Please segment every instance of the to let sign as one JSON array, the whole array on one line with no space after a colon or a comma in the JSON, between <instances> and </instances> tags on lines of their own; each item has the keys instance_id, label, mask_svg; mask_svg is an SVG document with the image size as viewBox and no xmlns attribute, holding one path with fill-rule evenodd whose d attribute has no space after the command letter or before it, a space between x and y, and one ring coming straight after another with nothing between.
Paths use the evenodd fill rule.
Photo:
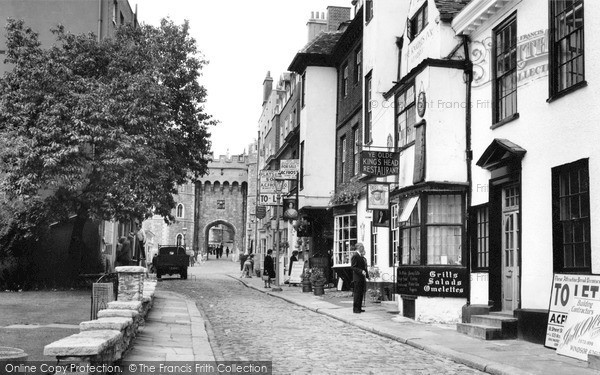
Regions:
<instances>
[{"instance_id":1,"label":"to let sign","mask_svg":"<svg viewBox=\"0 0 600 375\"><path fill-rule=\"evenodd\" d=\"M554 274L549 310L548 322L546 335L545 346L552 348L558 348L564 340L565 331L567 330L567 323L572 317L572 313L577 312L581 312L586 313L592 316L596 314L591 312L597 310L588 307L588 302L593 301L600 301L600 276L594 275L560 274ZM569 346L577 345L576 341Z\"/></svg>"},{"instance_id":2,"label":"to let sign","mask_svg":"<svg viewBox=\"0 0 600 375\"><path fill-rule=\"evenodd\" d=\"M399 153L396 152L361 151L361 172L367 175L381 177L399 174Z\"/></svg>"}]
</instances>

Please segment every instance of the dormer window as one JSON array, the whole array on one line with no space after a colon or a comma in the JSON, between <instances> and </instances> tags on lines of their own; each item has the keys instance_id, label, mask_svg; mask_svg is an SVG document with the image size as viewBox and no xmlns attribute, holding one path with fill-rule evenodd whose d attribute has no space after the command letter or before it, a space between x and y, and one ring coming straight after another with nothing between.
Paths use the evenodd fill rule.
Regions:
<instances>
[{"instance_id":1,"label":"dormer window","mask_svg":"<svg viewBox=\"0 0 600 375\"><path fill-rule=\"evenodd\" d=\"M418 36L428 24L428 4L426 1L421 7L415 14L411 19L409 25L409 34L411 40Z\"/></svg>"}]
</instances>

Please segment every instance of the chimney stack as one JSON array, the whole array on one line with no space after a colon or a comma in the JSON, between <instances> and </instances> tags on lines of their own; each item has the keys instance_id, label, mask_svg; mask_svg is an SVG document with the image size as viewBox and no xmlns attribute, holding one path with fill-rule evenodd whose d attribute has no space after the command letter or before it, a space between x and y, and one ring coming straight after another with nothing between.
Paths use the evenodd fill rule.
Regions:
<instances>
[{"instance_id":1,"label":"chimney stack","mask_svg":"<svg viewBox=\"0 0 600 375\"><path fill-rule=\"evenodd\" d=\"M264 106L268 99L272 91L273 80L270 75L270 71L268 71L266 76L263 82L263 101L262 105Z\"/></svg>"},{"instance_id":2,"label":"chimney stack","mask_svg":"<svg viewBox=\"0 0 600 375\"><path fill-rule=\"evenodd\" d=\"M327 31L333 32L338 30L339 26L343 23L351 19L351 8L349 7L327 6L327 13L328 14L327 21Z\"/></svg>"},{"instance_id":3,"label":"chimney stack","mask_svg":"<svg viewBox=\"0 0 600 375\"><path fill-rule=\"evenodd\" d=\"M319 33L323 31L327 31L327 21L325 20L324 13L317 11L311 11L311 17L307 23L308 33L308 42L310 43Z\"/></svg>"}]
</instances>

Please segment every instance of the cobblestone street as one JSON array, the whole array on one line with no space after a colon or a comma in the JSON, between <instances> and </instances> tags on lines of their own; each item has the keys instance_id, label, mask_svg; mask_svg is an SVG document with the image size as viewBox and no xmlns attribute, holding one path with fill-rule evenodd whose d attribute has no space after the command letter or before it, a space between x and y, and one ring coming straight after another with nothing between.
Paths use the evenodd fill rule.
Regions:
<instances>
[{"instance_id":1,"label":"cobblestone street","mask_svg":"<svg viewBox=\"0 0 600 375\"><path fill-rule=\"evenodd\" d=\"M273 360L274 373L303 373L326 374L334 373L391 374L473 374L481 372L386 338L364 331L358 328L249 288L225 274L235 274L240 265L227 260L210 260L201 266L190 268L188 280L181 280L176 276L164 278L158 285L159 289L181 293L195 300L199 308L209 323L209 336L217 360Z\"/></svg>"}]
</instances>

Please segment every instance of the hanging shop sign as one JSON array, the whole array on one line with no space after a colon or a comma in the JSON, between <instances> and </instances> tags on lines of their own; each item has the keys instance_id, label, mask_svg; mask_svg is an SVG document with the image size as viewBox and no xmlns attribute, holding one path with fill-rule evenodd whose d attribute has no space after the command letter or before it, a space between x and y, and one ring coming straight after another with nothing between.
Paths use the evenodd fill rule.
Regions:
<instances>
[{"instance_id":1,"label":"hanging shop sign","mask_svg":"<svg viewBox=\"0 0 600 375\"><path fill-rule=\"evenodd\" d=\"M361 151L361 172L369 176L382 177L399 174L399 152L388 152L366 151Z\"/></svg>"},{"instance_id":2,"label":"hanging shop sign","mask_svg":"<svg viewBox=\"0 0 600 375\"><path fill-rule=\"evenodd\" d=\"M379 210L389 210L389 187L390 187L388 183L371 183L367 185L367 209L370 210L378 209Z\"/></svg>"},{"instance_id":3,"label":"hanging shop sign","mask_svg":"<svg viewBox=\"0 0 600 375\"><path fill-rule=\"evenodd\" d=\"M283 199L283 219L286 220L293 221L291 220L296 220L298 218L297 203L295 197L287 197Z\"/></svg>"},{"instance_id":4,"label":"hanging shop sign","mask_svg":"<svg viewBox=\"0 0 600 375\"><path fill-rule=\"evenodd\" d=\"M600 311L598 311L598 304L594 301L600 301L600 276L568 274L555 274L552 286L545 346L553 348L565 347L567 341L569 346L563 349L565 356L570 351L574 353L583 349L573 349L589 340L582 337L585 332L581 330L575 331L569 328L574 326L581 320L585 320L585 317L597 317L593 328L591 324L588 328L600 331ZM600 338L596 337L597 342Z\"/></svg>"},{"instance_id":5,"label":"hanging shop sign","mask_svg":"<svg viewBox=\"0 0 600 375\"><path fill-rule=\"evenodd\" d=\"M397 269L397 292L400 294L431 297L450 297L467 298L468 294L467 284L469 276L467 269L462 267L458 268L442 267L420 267L402 266Z\"/></svg>"},{"instance_id":6,"label":"hanging shop sign","mask_svg":"<svg viewBox=\"0 0 600 375\"><path fill-rule=\"evenodd\" d=\"M279 179L289 179L294 180L297 178L300 168L300 159L281 159L280 162L280 166L279 173L280 171Z\"/></svg>"},{"instance_id":7,"label":"hanging shop sign","mask_svg":"<svg viewBox=\"0 0 600 375\"><path fill-rule=\"evenodd\" d=\"M276 180L280 180L281 178L280 172L277 170L264 170L260 171L259 180L259 189L261 194L273 194L277 193ZM290 187L289 181L286 180L282 181L281 190L279 193L289 193Z\"/></svg>"},{"instance_id":8,"label":"hanging shop sign","mask_svg":"<svg viewBox=\"0 0 600 375\"><path fill-rule=\"evenodd\" d=\"M421 91L418 96L417 105L417 112L420 118L424 117L426 110L427 101L426 100L426 95L424 91Z\"/></svg>"},{"instance_id":9,"label":"hanging shop sign","mask_svg":"<svg viewBox=\"0 0 600 375\"><path fill-rule=\"evenodd\" d=\"M263 219L266 215L266 207L262 205L256 207L256 217L259 219Z\"/></svg>"}]
</instances>

